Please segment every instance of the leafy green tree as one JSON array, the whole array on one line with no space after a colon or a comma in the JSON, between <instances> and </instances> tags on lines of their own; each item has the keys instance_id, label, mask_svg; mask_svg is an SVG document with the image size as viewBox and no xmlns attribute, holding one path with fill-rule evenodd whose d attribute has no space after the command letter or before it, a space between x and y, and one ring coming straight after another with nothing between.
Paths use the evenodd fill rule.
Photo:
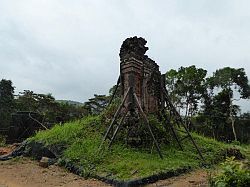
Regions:
<instances>
[{"instance_id":1,"label":"leafy green tree","mask_svg":"<svg viewBox=\"0 0 250 187\"><path fill-rule=\"evenodd\" d=\"M53 114L55 122L64 122L72 120L79 119L83 117L88 115L89 113L85 106L80 106L72 104L68 102L59 102L61 103L57 103L56 110L55 108L54 113L49 113L52 114Z\"/></svg>"},{"instance_id":2,"label":"leafy green tree","mask_svg":"<svg viewBox=\"0 0 250 187\"><path fill-rule=\"evenodd\" d=\"M206 113L210 114L214 112L212 108L214 107L213 101L215 103L217 102L213 100L212 96L214 95L214 89L220 90L219 94L217 95L223 95L223 99L221 100L221 104L226 103L227 103L227 106L225 106L227 111L226 115L231 122L231 125L234 136L234 138L237 142L237 137L235 129L235 117L240 108L235 105L233 105L233 101L235 100L234 96L236 91L239 94L241 99L249 99L250 95L250 87L248 83L248 79L245 72L243 68L236 69L234 68L226 67L215 71L214 75L213 73L213 76L207 79L207 84L210 90L211 96L207 96L210 94L207 94L205 106ZM218 115L220 115L219 113L218 111Z\"/></svg>"},{"instance_id":3,"label":"leafy green tree","mask_svg":"<svg viewBox=\"0 0 250 187\"><path fill-rule=\"evenodd\" d=\"M231 130L228 126L229 120L228 116L230 115L230 97L228 97L230 90L226 89L220 92L213 97L214 98L209 98L209 102L204 102L204 106L205 106L203 111L200 115L200 117L204 117L203 121L205 122L207 126L206 128L212 129L211 130L213 134L213 137L222 140L227 140L230 136L231 138ZM238 111L239 111L239 107L238 105L234 105L232 106L233 110L233 115L236 116Z\"/></svg>"},{"instance_id":4,"label":"leafy green tree","mask_svg":"<svg viewBox=\"0 0 250 187\"><path fill-rule=\"evenodd\" d=\"M17 94L16 102L16 106L18 107L16 107L17 111L30 111L37 112L38 107L38 103L36 97L37 94L30 90L24 90L23 92L19 92L18 96Z\"/></svg>"},{"instance_id":5,"label":"leafy green tree","mask_svg":"<svg viewBox=\"0 0 250 187\"><path fill-rule=\"evenodd\" d=\"M166 80L166 87L168 91L169 95L174 106L177 108L182 106L181 103L181 98L179 94L178 93L177 85L178 77L178 72L176 70L172 69L165 73L167 74L165 74Z\"/></svg>"},{"instance_id":6,"label":"leafy green tree","mask_svg":"<svg viewBox=\"0 0 250 187\"><path fill-rule=\"evenodd\" d=\"M17 110L20 111L30 111L37 112L42 115L46 117L45 118L44 120L51 123L58 122L64 122L80 118L88 114L88 113L87 109L83 106L78 106L71 104L67 102L57 102L54 97L50 94L39 94L35 93L32 91L28 90L24 90L24 92L20 92L16 100L17 106Z\"/></svg>"},{"instance_id":7,"label":"leafy green tree","mask_svg":"<svg viewBox=\"0 0 250 187\"><path fill-rule=\"evenodd\" d=\"M10 80L2 79L0 82L0 127L5 127L5 128L9 126L10 124L11 116L12 111L13 113L14 107L14 88L12 85L12 81Z\"/></svg>"},{"instance_id":8,"label":"leafy green tree","mask_svg":"<svg viewBox=\"0 0 250 187\"><path fill-rule=\"evenodd\" d=\"M180 105L184 110L185 112L185 116L188 117L192 117L198 110L198 104L201 100L204 93L206 89L205 84L205 79L207 72L207 71L201 68L196 68L193 64L192 66L186 67L181 67L177 70L179 71L173 70L171 70L166 73L166 85L169 92L171 98L176 106Z\"/></svg>"},{"instance_id":9,"label":"leafy green tree","mask_svg":"<svg viewBox=\"0 0 250 187\"><path fill-rule=\"evenodd\" d=\"M94 97L95 98L90 98L89 101L85 102L84 105L87 110L88 108L88 111L92 114L99 114L104 110L107 105L109 101L109 97L105 95L99 95L95 94Z\"/></svg>"}]
</instances>

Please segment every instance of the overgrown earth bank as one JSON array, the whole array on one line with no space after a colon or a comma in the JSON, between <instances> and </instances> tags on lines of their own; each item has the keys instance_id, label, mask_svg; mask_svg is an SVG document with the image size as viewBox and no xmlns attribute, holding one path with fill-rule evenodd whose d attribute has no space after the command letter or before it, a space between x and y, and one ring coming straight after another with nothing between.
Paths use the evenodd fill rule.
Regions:
<instances>
[{"instance_id":1,"label":"overgrown earth bank","mask_svg":"<svg viewBox=\"0 0 250 187\"><path fill-rule=\"evenodd\" d=\"M206 162L204 163L199 157L191 142L187 140L183 142L184 151L181 151L175 142L170 139L168 144L162 142L160 146L163 154L163 159L161 159L155 149L148 149L144 147L134 148L126 145L120 141L116 141L110 150L107 149L107 144L104 145L102 150L98 150L102 138L106 128L105 122L101 116L90 116L84 119L59 125L55 125L52 129L38 132L35 136L22 143L20 147L10 154L0 158L0 160L4 160L22 155L32 157L39 160L43 157L49 157L49 164L55 163L66 168L70 171L86 178L95 178L117 186L133 186L143 184L148 184L160 180L179 175L183 173L203 167L209 167L223 160L228 156L235 156L239 158L243 158L246 151L243 147L229 145L207 138L200 136L196 134L192 134L195 140L199 146Z\"/></svg>"}]
</instances>

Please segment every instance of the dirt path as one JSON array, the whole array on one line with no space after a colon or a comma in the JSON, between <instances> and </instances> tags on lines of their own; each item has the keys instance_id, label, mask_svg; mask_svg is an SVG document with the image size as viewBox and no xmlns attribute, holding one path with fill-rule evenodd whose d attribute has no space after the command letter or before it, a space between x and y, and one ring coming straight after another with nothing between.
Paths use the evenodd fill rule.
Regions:
<instances>
[{"instance_id":1,"label":"dirt path","mask_svg":"<svg viewBox=\"0 0 250 187\"><path fill-rule=\"evenodd\" d=\"M165 180L157 181L156 183L147 185L146 187L166 187L164 186L173 187L208 187L208 173L204 170L200 169L186 174L183 174L179 176L170 178Z\"/></svg>"},{"instance_id":2,"label":"dirt path","mask_svg":"<svg viewBox=\"0 0 250 187\"><path fill-rule=\"evenodd\" d=\"M78 176L68 172L62 168L54 165L49 166L49 168L43 168L39 166L37 161L33 161L27 158L22 158L18 159L15 159L7 161L0 161L0 187L55 187L59 186L68 187L105 187L109 185L99 181L92 179L86 180Z\"/></svg>"},{"instance_id":3,"label":"dirt path","mask_svg":"<svg viewBox=\"0 0 250 187\"><path fill-rule=\"evenodd\" d=\"M0 187L55 187L59 186L68 187L78 187L82 186L87 187L104 187L109 186L108 184L101 182L97 180L91 179L86 180L78 176L68 172L64 169L54 165L49 166L49 168L43 168L39 166L37 161L34 161L27 158L19 158L6 161L0 161ZM146 185L146 187L162 187L166 186L175 187L207 187L207 172L203 170L198 170L190 173L181 175L177 177L175 177L157 182L153 184Z\"/></svg>"}]
</instances>

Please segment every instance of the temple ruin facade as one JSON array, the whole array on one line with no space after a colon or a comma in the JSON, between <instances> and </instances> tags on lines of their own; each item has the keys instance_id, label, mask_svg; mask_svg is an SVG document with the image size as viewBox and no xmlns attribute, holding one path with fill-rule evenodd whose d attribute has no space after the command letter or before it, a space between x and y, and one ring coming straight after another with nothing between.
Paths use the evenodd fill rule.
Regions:
<instances>
[{"instance_id":1,"label":"temple ruin facade","mask_svg":"<svg viewBox=\"0 0 250 187\"><path fill-rule=\"evenodd\" d=\"M129 87L133 87L134 91L135 92L142 107L145 113L154 113L158 111L161 105L161 74L159 70L159 67L156 62L151 59L145 54L148 49L149 48L145 46L147 42L144 38L139 37L135 37L127 38L123 43L121 47L119 57L120 55L120 75L121 83L122 99ZM129 106L129 99L124 103Z\"/></svg>"},{"instance_id":2,"label":"temple ruin facade","mask_svg":"<svg viewBox=\"0 0 250 187\"><path fill-rule=\"evenodd\" d=\"M121 89L121 102L113 117L100 145L99 150L101 150L102 146L106 140L109 140L108 148L110 148L119 131L122 130L126 133L126 144L132 146L138 146L145 142L147 146L151 143L155 146L160 157L163 158L157 138L154 133L160 136L161 132L155 128L154 132L148 119L148 114L157 114L159 120L165 132L170 130L174 139L176 140L181 150L183 150L181 142L187 138L191 141L198 153L201 159L204 160L202 154L188 130L186 123L181 116L172 103L165 85L165 75L162 75L156 62L151 59L145 54L148 49L149 48L145 46L147 42L144 38L134 36L136 37L127 38L123 43L120 49L120 73L115 90L109 103L111 103L119 85ZM187 135L183 138L180 138L176 132L178 130ZM176 129L175 126L184 128L182 130ZM147 133L143 130L142 125L147 129ZM161 138L166 135L164 132ZM139 123L141 118L143 123Z\"/></svg>"}]
</instances>

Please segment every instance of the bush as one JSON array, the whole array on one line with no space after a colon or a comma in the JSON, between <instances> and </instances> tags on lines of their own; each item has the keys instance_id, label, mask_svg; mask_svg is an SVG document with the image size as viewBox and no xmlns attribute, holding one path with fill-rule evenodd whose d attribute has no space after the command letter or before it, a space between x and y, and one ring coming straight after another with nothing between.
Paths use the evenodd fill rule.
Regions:
<instances>
[{"instance_id":1,"label":"bush","mask_svg":"<svg viewBox=\"0 0 250 187\"><path fill-rule=\"evenodd\" d=\"M227 158L226 161L221 164L221 171L215 176L211 179L211 186L222 187L246 187L250 186L250 173L249 166L247 163L239 162L241 161L236 161L234 157L229 157L231 158Z\"/></svg>"},{"instance_id":2,"label":"bush","mask_svg":"<svg viewBox=\"0 0 250 187\"><path fill-rule=\"evenodd\" d=\"M6 138L2 135L0 135L0 146L4 146L6 142Z\"/></svg>"}]
</instances>

